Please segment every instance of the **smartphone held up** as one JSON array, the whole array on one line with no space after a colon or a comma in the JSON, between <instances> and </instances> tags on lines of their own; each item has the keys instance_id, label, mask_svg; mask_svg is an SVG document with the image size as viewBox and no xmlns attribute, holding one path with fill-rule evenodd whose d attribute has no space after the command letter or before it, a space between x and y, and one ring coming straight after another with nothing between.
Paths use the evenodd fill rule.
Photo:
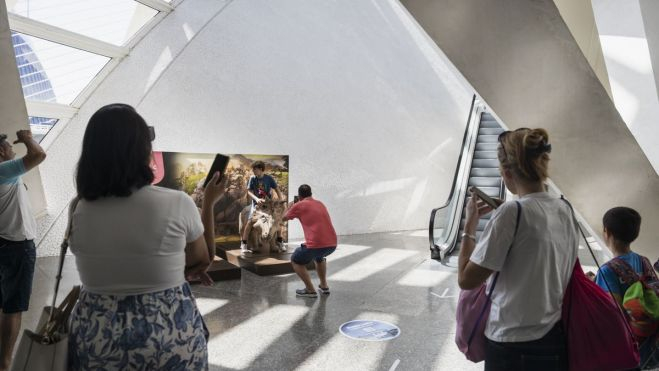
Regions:
<instances>
[{"instance_id":1,"label":"smartphone held up","mask_svg":"<svg viewBox=\"0 0 659 371\"><path fill-rule=\"evenodd\" d=\"M208 173L204 182L204 187L206 187L216 172L219 172L220 174L218 181L221 180L225 172L229 162L230 157L220 154L216 154L215 158Z\"/></svg>"},{"instance_id":2,"label":"smartphone held up","mask_svg":"<svg viewBox=\"0 0 659 371\"><path fill-rule=\"evenodd\" d=\"M484 202L493 209L496 209L500 204L481 190L478 188L474 186L470 188L473 193Z\"/></svg>"}]
</instances>

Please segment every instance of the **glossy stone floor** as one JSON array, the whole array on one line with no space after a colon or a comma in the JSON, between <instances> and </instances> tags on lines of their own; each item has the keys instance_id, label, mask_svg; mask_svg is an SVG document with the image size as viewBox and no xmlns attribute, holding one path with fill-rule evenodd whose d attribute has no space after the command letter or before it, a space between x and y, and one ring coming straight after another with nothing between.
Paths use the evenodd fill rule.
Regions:
<instances>
[{"instance_id":1,"label":"glossy stone floor","mask_svg":"<svg viewBox=\"0 0 659 371\"><path fill-rule=\"evenodd\" d=\"M454 344L457 285L455 271L429 259L427 231L341 236L338 250L328 258L328 278L332 294L315 299L295 297L295 289L303 287L295 275L261 277L244 271L241 280L221 282L211 287L194 286L194 292L210 331L209 358L213 370L481 370L483 365L466 361ZM343 336L339 331L339 325L354 319L377 319L396 324L401 330L400 337L384 342L357 341ZM31 309L24 318L24 326L34 327L43 304L50 301L58 257L38 258ZM72 256L67 258L61 295L65 294L78 279Z\"/></svg>"}]
</instances>

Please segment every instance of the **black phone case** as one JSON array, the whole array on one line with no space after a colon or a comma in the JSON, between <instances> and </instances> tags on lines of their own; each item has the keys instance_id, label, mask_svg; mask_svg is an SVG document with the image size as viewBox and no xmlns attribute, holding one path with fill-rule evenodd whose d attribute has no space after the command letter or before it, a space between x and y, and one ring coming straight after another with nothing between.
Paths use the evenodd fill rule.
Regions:
<instances>
[{"instance_id":1,"label":"black phone case","mask_svg":"<svg viewBox=\"0 0 659 371\"><path fill-rule=\"evenodd\" d=\"M204 182L204 186L205 188L212 178L214 173L220 171L220 180L222 176L223 176L229 162L230 157L220 154L216 154L215 158Z\"/></svg>"}]
</instances>

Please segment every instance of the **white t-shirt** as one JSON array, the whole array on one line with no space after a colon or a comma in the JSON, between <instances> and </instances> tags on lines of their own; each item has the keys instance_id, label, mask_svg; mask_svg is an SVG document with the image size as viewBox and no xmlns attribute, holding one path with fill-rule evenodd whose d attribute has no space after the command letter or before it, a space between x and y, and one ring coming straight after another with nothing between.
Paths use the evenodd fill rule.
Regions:
<instances>
[{"instance_id":1,"label":"white t-shirt","mask_svg":"<svg viewBox=\"0 0 659 371\"><path fill-rule=\"evenodd\" d=\"M33 240L36 236L36 222L31 210L26 188L20 176L26 173L23 158L5 161L0 163L0 238L13 241Z\"/></svg>"},{"instance_id":2,"label":"white t-shirt","mask_svg":"<svg viewBox=\"0 0 659 371\"><path fill-rule=\"evenodd\" d=\"M185 254L184 249L186 245L202 236L204 230L198 210L190 197L185 193L154 186L144 186L128 197L110 197L92 201L80 200L74 212L70 248L76 258L76 262L82 283L86 290L95 293L109 295L134 295L159 291L178 286L184 283Z\"/></svg>"},{"instance_id":3,"label":"white t-shirt","mask_svg":"<svg viewBox=\"0 0 659 371\"><path fill-rule=\"evenodd\" d=\"M570 208L564 201L552 197L544 192L528 194L520 198L521 208L521 216L517 233L512 248L508 254L513 237L517 215L517 205L513 202L506 202L494 211L470 259L473 263L500 273L492 298L492 305L485 333L486 337L496 342L518 342L536 340L545 336L561 318L562 299L576 261L578 246L578 239ZM493 273L489 280L488 289L493 277Z\"/></svg>"}]
</instances>

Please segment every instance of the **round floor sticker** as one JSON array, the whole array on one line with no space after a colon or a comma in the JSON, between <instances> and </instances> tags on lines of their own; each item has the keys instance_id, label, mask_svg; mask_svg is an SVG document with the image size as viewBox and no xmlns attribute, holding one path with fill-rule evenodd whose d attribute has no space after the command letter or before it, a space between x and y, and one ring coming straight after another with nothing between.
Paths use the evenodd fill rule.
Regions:
<instances>
[{"instance_id":1,"label":"round floor sticker","mask_svg":"<svg viewBox=\"0 0 659 371\"><path fill-rule=\"evenodd\" d=\"M394 339L400 335L400 329L394 325L386 322L374 320L354 320L345 323L340 326L340 332L347 337L357 340L372 341L384 341Z\"/></svg>"}]
</instances>

